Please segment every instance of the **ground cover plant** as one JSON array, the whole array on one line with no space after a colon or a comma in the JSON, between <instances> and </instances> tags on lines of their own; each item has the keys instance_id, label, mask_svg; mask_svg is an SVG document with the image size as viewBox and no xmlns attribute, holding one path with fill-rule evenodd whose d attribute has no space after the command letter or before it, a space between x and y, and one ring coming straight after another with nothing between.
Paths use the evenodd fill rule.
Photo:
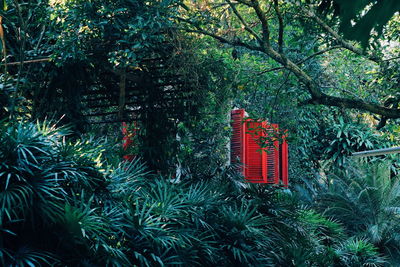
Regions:
<instances>
[{"instance_id":1,"label":"ground cover plant","mask_svg":"<svg viewBox=\"0 0 400 267\"><path fill-rule=\"evenodd\" d=\"M370 263L378 267L387 260L378 253L378 248L389 250L397 245L394 235L380 245L384 235L398 224L385 221L387 231L377 226L368 226L372 232L366 231L367 236L350 236L351 231L362 231L357 226L363 227L360 221L353 223L341 216L352 216L339 209L330 204L334 195L326 193L320 202L326 205L325 215L307 207L303 207L298 199L286 190L244 184L236 177L229 177L229 172L222 173L207 181L176 183L148 171L143 163L138 159L132 162L123 162L116 166L107 165L102 154L106 148L104 143L96 143L93 139L66 141L68 129L49 124L17 123L4 125L1 130L1 162L2 190L0 194L2 242L1 246L2 264L6 266L45 265L67 265L71 266L104 265L124 266L133 264L145 266L184 265L214 266L283 265L335 265L346 264L354 266L360 263ZM388 188L387 181L376 186L380 190L390 190L390 194L378 194L396 199L395 188ZM389 208L382 208L382 212L396 212L396 203L385 201ZM368 213L367 209L360 205L360 210ZM334 205L339 206L341 202L333 201Z\"/></svg>"},{"instance_id":2,"label":"ground cover plant","mask_svg":"<svg viewBox=\"0 0 400 267\"><path fill-rule=\"evenodd\" d=\"M393 1L287 0L148 0L89 1L77 0L2 0L0 7L0 266L396 266L400 264L400 212L399 160L397 154L355 159L350 155L358 151L398 146L400 140L399 49L399 5ZM239 170L244 166L230 160L229 145L232 133L230 110L244 108L251 118L279 125L289 144L289 187L248 183Z\"/></svg>"}]
</instances>

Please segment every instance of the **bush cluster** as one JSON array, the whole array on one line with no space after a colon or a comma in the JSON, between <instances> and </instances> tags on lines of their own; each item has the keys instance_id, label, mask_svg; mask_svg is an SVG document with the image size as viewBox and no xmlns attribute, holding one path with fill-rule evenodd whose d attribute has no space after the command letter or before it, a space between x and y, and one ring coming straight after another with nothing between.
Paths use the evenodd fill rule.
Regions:
<instances>
[{"instance_id":1,"label":"bush cluster","mask_svg":"<svg viewBox=\"0 0 400 267\"><path fill-rule=\"evenodd\" d=\"M122 162L117 166L108 165L102 158L107 146L92 139L69 140L67 128L58 128L48 123L5 123L1 126L0 139L0 257L2 266L173 266L185 265L190 266L360 266L367 263L371 266L381 266L385 261L365 236L361 238L350 237L342 224L326 217L313 209L301 206L301 202L287 190L259 185L252 186L242 183L239 176L228 167L206 181L199 180L179 182L150 173L140 161Z\"/></svg>"}]
</instances>

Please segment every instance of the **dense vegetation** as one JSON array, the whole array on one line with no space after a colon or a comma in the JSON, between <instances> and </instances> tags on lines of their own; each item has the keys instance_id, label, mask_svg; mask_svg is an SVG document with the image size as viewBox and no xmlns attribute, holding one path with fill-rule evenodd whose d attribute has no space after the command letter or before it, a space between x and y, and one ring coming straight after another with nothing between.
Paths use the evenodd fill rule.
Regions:
<instances>
[{"instance_id":1,"label":"dense vegetation","mask_svg":"<svg viewBox=\"0 0 400 267\"><path fill-rule=\"evenodd\" d=\"M356 151L395 146L400 141L398 121L400 114L399 5L393 0L348 2L336 0L307 1L255 0L194 1L172 0L121 0L115 1L51 0L3 1L0 6L0 34L2 55L0 81L0 266L353 266L396 266L400 264L400 205L399 158L395 155L355 159L350 156ZM246 109L251 117L277 123L289 133L290 188L247 183L234 164L229 164L230 110L238 107ZM128 133L133 141L127 150L122 149L121 122L127 122ZM102 114L117 114L116 119L104 121L90 116L92 111ZM104 91L107 97L96 99L96 105L88 104L88 95ZM128 95L139 88L142 98L126 104ZM117 112L104 99L116 97ZM158 95L167 90L168 106ZM132 161L123 160L125 154L136 154Z\"/></svg>"}]
</instances>

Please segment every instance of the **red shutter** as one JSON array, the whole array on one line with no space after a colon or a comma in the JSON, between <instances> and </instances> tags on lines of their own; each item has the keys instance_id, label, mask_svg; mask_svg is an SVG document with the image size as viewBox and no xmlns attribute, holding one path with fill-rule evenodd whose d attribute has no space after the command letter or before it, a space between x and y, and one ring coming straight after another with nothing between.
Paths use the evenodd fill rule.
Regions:
<instances>
[{"instance_id":1,"label":"red shutter","mask_svg":"<svg viewBox=\"0 0 400 267\"><path fill-rule=\"evenodd\" d=\"M265 164L267 159L266 156L266 152L262 149L257 142L257 139L264 135L262 128L265 128L265 122L258 122L247 120L245 124L246 128L245 141L245 158L244 162L245 166L244 177L245 175L246 180L252 183L267 183L267 165Z\"/></svg>"},{"instance_id":2,"label":"red shutter","mask_svg":"<svg viewBox=\"0 0 400 267\"><path fill-rule=\"evenodd\" d=\"M244 109L239 109L237 110L232 110L231 113L231 120L232 120L231 124L233 132L232 134L231 141L231 163L237 163L238 161L244 163L244 148L245 150L244 143L245 125L243 122L244 117L245 113Z\"/></svg>"},{"instance_id":3,"label":"red shutter","mask_svg":"<svg viewBox=\"0 0 400 267\"><path fill-rule=\"evenodd\" d=\"M134 122L134 128L132 132L129 132L128 127L128 126L124 121L122 124L123 143L122 146L124 151L128 150L127 149L136 145L134 142L133 138L136 136L137 132L136 122ZM133 161L136 156L137 155L130 154L126 154L128 155L124 155L123 158L124 159L128 161Z\"/></svg>"},{"instance_id":4,"label":"red shutter","mask_svg":"<svg viewBox=\"0 0 400 267\"><path fill-rule=\"evenodd\" d=\"M260 137L265 137L269 135L266 139L269 140L274 138L279 139L277 135L279 131L277 124L267 124L266 122L256 121L248 119L244 121L245 113L245 109L238 109L231 112L233 134L231 140L231 163L241 162L244 166L240 170L243 174L246 180L251 183L265 183L288 186L288 145L284 137L281 145L278 140L272 140L262 149L257 142Z\"/></svg>"},{"instance_id":5,"label":"red shutter","mask_svg":"<svg viewBox=\"0 0 400 267\"><path fill-rule=\"evenodd\" d=\"M285 138L284 138L282 143L280 146L280 154L281 162L280 166L281 172L281 176L280 178L282 182L285 187L288 187L288 144Z\"/></svg>"},{"instance_id":6,"label":"red shutter","mask_svg":"<svg viewBox=\"0 0 400 267\"><path fill-rule=\"evenodd\" d=\"M129 137L129 133L127 127L128 127L126 123L124 121L122 124L123 143L123 150L126 150L133 142L131 138Z\"/></svg>"},{"instance_id":7,"label":"red shutter","mask_svg":"<svg viewBox=\"0 0 400 267\"><path fill-rule=\"evenodd\" d=\"M266 160L267 168L267 183L275 184L279 184L280 172L280 167L279 169L280 163L279 142L279 140L274 140L276 141L268 142L267 147L267 162ZM266 129L267 134L269 134L269 137L267 140L271 140L269 138L273 138L275 134L278 129L278 125L276 124L270 124Z\"/></svg>"}]
</instances>

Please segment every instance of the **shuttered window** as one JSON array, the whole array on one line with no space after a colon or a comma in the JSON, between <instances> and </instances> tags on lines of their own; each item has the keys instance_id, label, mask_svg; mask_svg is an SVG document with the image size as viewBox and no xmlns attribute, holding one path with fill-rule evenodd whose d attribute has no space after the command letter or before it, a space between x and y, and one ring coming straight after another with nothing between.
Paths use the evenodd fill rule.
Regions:
<instances>
[{"instance_id":1,"label":"shuttered window","mask_svg":"<svg viewBox=\"0 0 400 267\"><path fill-rule=\"evenodd\" d=\"M281 174L280 178L284 186L287 187L288 185L288 144L285 138L284 137L282 144L280 144L280 160L281 158L280 171Z\"/></svg>"},{"instance_id":2,"label":"shuttered window","mask_svg":"<svg viewBox=\"0 0 400 267\"><path fill-rule=\"evenodd\" d=\"M264 123L247 120L244 124L245 124L245 138L244 142L245 146L244 169L244 175L246 179L250 182L257 183L267 183L267 171L266 169L267 165L263 163L265 163L267 159L265 151L261 149L257 141L263 134L262 127L265 127Z\"/></svg>"},{"instance_id":3,"label":"shuttered window","mask_svg":"<svg viewBox=\"0 0 400 267\"><path fill-rule=\"evenodd\" d=\"M231 162L235 164L238 160L244 165L240 170L248 182L255 183L264 183L288 186L288 145L285 138L281 140L275 140L266 137L274 137L279 130L278 124L267 124L266 122L254 121L245 118L245 111L241 109L231 111L232 121L232 129L233 131L231 141ZM259 138L266 139L265 147L262 149L258 143Z\"/></svg>"},{"instance_id":4,"label":"shuttered window","mask_svg":"<svg viewBox=\"0 0 400 267\"><path fill-rule=\"evenodd\" d=\"M242 162L243 162L244 158L244 143L245 125L243 121L245 114L245 113L244 109L239 109L237 110L233 110L231 113L231 117L232 123L231 121L232 130L233 128L231 139L231 163Z\"/></svg>"}]
</instances>

